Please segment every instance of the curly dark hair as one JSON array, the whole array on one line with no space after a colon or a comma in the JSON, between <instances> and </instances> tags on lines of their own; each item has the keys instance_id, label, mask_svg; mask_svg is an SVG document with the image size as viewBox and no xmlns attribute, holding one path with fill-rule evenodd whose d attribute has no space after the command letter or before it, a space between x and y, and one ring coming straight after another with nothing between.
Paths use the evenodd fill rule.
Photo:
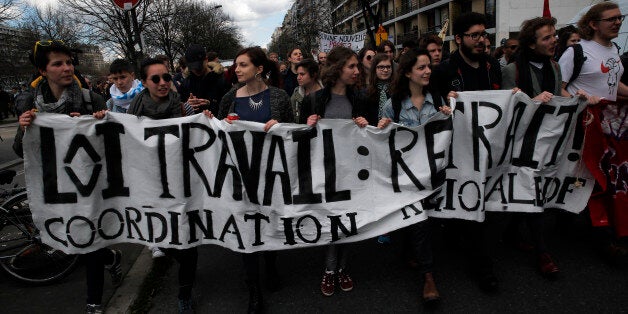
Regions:
<instances>
[{"instance_id":1,"label":"curly dark hair","mask_svg":"<svg viewBox=\"0 0 628 314\"><path fill-rule=\"evenodd\" d=\"M579 34L579 32L577 28L573 25L568 25L558 30L558 41L556 51L556 56L559 58L564 52L567 49L568 45L567 43L568 41L574 33Z\"/></svg>"},{"instance_id":2,"label":"curly dark hair","mask_svg":"<svg viewBox=\"0 0 628 314\"><path fill-rule=\"evenodd\" d=\"M544 26L548 26L555 27L557 22L556 18L536 17L535 18L529 19L522 22L518 39L519 41L519 45L523 47L528 47L536 43L536 31Z\"/></svg>"},{"instance_id":3,"label":"curly dark hair","mask_svg":"<svg viewBox=\"0 0 628 314\"><path fill-rule=\"evenodd\" d=\"M461 35L469 30L472 26L477 25L487 25L487 21L485 15L475 12L468 12L462 14L455 19L453 26L453 35L463 36Z\"/></svg>"},{"instance_id":4,"label":"curly dark hair","mask_svg":"<svg viewBox=\"0 0 628 314\"><path fill-rule=\"evenodd\" d=\"M304 68L309 75L314 81L318 80L319 76L319 66L317 62L312 59L305 59L297 63L296 67L297 69L300 67Z\"/></svg>"},{"instance_id":5,"label":"curly dark hair","mask_svg":"<svg viewBox=\"0 0 628 314\"><path fill-rule=\"evenodd\" d=\"M341 75L343 68L348 61L353 57L357 58L356 53L350 49L346 47L340 46L335 46L329 53L327 59L327 66L325 66L321 75L321 79L325 87L329 87L330 88L334 86Z\"/></svg>"}]
</instances>

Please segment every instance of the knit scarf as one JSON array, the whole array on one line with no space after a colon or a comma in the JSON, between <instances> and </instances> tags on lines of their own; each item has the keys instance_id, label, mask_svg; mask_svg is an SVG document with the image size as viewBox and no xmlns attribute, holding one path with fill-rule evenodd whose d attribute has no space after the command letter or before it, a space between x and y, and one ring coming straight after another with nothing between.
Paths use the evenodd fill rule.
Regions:
<instances>
[{"instance_id":1,"label":"knit scarf","mask_svg":"<svg viewBox=\"0 0 628 314\"><path fill-rule=\"evenodd\" d=\"M555 79L553 71L553 67L550 56L541 56L537 54L531 49L528 47L523 47L523 50L516 56L516 60L519 74L518 75L518 79L517 86L530 97L535 97L533 89L532 79L532 75L534 75L530 69L531 64L529 62L543 63L543 66L541 70L543 79L540 83L541 90L553 93L555 92Z\"/></svg>"},{"instance_id":2,"label":"knit scarf","mask_svg":"<svg viewBox=\"0 0 628 314\"><path fill-rule=\"evenodd\" d=\"M38 111L43 112L66 114L73 112L77 112L82 113L83 95L81 89L76 81L73 81L71 85L65 88L58 100L54 96L46 78L43 78L35 88L35 95L34 99L35 107Z\"/></svg>"},{"instance_id":3,"label":"knit scarf","mask_svg":"<svg viewBox=\"0 0 628 314\"><path fill-rule=\"evenodd\" d=\"M126 93L122 93L114 84L110 88L111 99L114 107L119 107L128 110L129 106L131 103L134 97L138 95L144 88L140 80L135 79L132 86Z\"/></svg>"},{"instance_id":4,"label":"knit scarf","mask_svg":"<svg viewBox=\"0 0 628 314\"><path fill-rule=\"evenodd\" d=\"M154 119L164 119L178 117L182 117L181 108L181 104L179 100L179 96L177 93L170 91L168 95L168 99L159 103L155 102L150 96L148 89L144 89L135 97L129 107L127 113L136 115L137 116L145 116Z\"/></svg>"},{"instance_id":5,"label":"knit scarf","mask_svg":"<svg viewBox=\"0 0 628 314\"><path fill-rule=\"evenodd\" d=\"M382 118L384 106L387 101L389 97L388 96L389 84L390 83L381 81L377 83L377 89L379 92L379 99L378 116L378 120Z\"/></svg>"}]
</instances>

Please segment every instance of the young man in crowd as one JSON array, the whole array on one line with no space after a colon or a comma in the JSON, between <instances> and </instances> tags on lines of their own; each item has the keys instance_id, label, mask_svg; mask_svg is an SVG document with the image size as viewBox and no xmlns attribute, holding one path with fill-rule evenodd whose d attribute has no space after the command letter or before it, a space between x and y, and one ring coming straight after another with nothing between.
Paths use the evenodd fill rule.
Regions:
<instances>
[{"instance_id":1,"label":"young man in crowd","mask_svg":"<svg viewBox=\"0 0 628 314\"><path fill-rule=\"evenodd\" d=\"M511 59L517 50L519 46L519 42L517 39L513 38L508 38L503 46L503 54L501 58L499 59L499 63L502 68L506 66L507 64L511 62Z\"/></svg>"},{"instance_id":2,"label":"young man in crowd","mask_svg":"<svg viewBox=\"0 0 628 314\"><path fill-rule=\"evenodd\" d=\"M192 44L186 49L185 57L189 71L189 75L184 80L180 87L179 91L181 99L187 99L187 103L193 108L195 113L199 113L204 110L208 110L212 112L217 112L220 101L227 90L227 84L225 84L223 76L212 71L208 67L208 59L207 54L204 48L197 44Z\"/></svg>"},{"instance_id":3,"label":"young man in crowd","mask_svg":"<svg viewBox=\"0 0 628 314\"><path fill-rule=\"evenodd\" d=\"M596 104L602 99L615 102L619 97L628 97L628 87L620 81L624 70L616 45L612 41L618 34L625 16L615 2L600 2L592 7L579 20L578 27L581 38L579 45L581 49L580 57L576 58L576 45L567 48L559 60L562 76L562 91L564 97L579 94L588 98L590 104ZM614 264L628 260L628 250L617 241L617 237L628 237L628 217L625 213L625 206L621 194L607 189L603 191L600 184L597 183L588 205L594 230L595 243L605 259ZM613 149L613 154L619 159L613 159L613 156L605 156L607 164L619 162L626 136L621 137L621 130L626 128L626 105L612 103L591 109L602 111L598 114L603 117L592 130L601 129L600 137L607 137L618 146ZM591 171L599 171L601 166L597 160L589 160L585 157L585 162ZM581 70L575 74L577 65ZM600 138L600 143L607 140Z\"/></svg>"},{"instance_id":4,"label":"young man in crowd","mask_svg":"<svg viewBox=\"0 0 628 314\"><path fill-rule=\"evenodd\" d=\"M112 63L109 69L109 74L113 83L109 90L111 97L106 103L108 109L113 112L126 113L134 97L142 91L143 87L142 83L135 78L135 72L132 64L126 60L120 59L115 59Z\"/></svg>"},{"instance_id":5,"label":"young man in crowd","mask_svg":"<svg viewBox=\"0 0 628 314\"><path fill-rule=\"evenodd\" d=\"M473 12L460 15L454 22L453 31L458 48L449 59L441 62L432 73L434 86L438 89L441 95L448 95L450 91L472 91L501 89L501 71L497 60L485 54L483 39L487 37L486 28L487 23L484 15ZM485 228L484 223L459 219L451 219L445 221L447 232L454 235L460 235L463 240L468 241L467 252L470 264L478 281L480 288L488 292L495 292L498 288L498 281L493 269L493 262L488 250L485 240Z\"/></svg>"},{"instance_id":6,"label":"young man in crowd","mask_svg":"<svg viewBox=\"0 0 628 314\"><path fill-rule=\"evenodd\" d=\"M557 45L555 25L557 19L551 18L537 17L523 22L521 28L518 41L521 46L518 54L511 63L502 68L502 89L519 88L531 98L540 103L546 103L552 99L554 95L561 95L562 82L560 69L558 65L553 59ZM553 279L558 274L559 270L548 251L544 236L545 214L541 213L512 213L511 222L505 232L504 240L518 247L523 247L519 244L524 244L519 233L519 224L525 220L534 249L538 271L546 278Z\"/></svg>"},{"instance_id":7,"label":"young man in crowd","mask_svg":"<svg viewBox=\"0 0 628 314\"><path fill-rule=\"evenodd\" d=\"M419 49L423 49L427 50L431 58L432 66L436 66L440 63L442 59L442 55L443 43L442 39L436 35L432 34L427 36L422 37L419 41Z\"/></svg>"}]
</instances>

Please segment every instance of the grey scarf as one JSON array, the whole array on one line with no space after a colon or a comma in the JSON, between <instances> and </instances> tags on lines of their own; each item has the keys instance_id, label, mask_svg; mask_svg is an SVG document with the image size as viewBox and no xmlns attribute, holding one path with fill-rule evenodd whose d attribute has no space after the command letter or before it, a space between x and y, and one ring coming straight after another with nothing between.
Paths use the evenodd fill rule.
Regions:
<instances>
[{"instance_id":1,"label":"grey scarf","mask_svg":"<svg viewBox=\"0 0 628 314\"><path fill-rule=\"evenodd\" d=\"M81 112L81 109L83 101L83 95L81 89L76 81L73 81L71 85L64 89L59 99L55 100L47 80L44 78L37 87L35 91L35 107L38 111L43 112L66 114L73 112Z\"/></svg>"},{"instance_id":2,"label":"grey scarf","mask_svg":"<svg viewBox=\"0 0 628 314\"><path fill-rule=\"evenodd\" d=\"M170 91L168 95L168 99L166 101L158 103L151 98L148 89L145 89L137 95L133 100L127 112L127 113L136 115L137 116L145 116L154 119L164 119L178 117L182 116L181 104L177 93Z\"/></svg>"}]
</instances>

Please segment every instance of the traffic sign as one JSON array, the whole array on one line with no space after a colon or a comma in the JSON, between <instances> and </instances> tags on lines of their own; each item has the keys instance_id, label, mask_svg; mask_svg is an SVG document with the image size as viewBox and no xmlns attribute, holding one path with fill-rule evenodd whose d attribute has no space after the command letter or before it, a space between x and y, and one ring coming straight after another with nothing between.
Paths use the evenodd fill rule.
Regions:
<instances>
[{"instance_id":1,"label":"traffic sign","mask_svg":"<svg viewBox=\"0 0 628 314\"><path fill-rule=\"evenodd\" d=\"M381 25L380 25L375 35L376 45L377 46L379 46L380 45L382 41L384 41L388 39L388 34L384 27Z\"/></svg>"},{"instance_id":2,"label":"traffic sign","mask_svg":"<svg viewBox=\"0 0 628 314\"><path fill-rule=\"evenodd\" d=\"M141 1L142 0L112 0L112 1L116 7L126 10L130 10L137 6Z\"/></svg>"}]
</instances>

